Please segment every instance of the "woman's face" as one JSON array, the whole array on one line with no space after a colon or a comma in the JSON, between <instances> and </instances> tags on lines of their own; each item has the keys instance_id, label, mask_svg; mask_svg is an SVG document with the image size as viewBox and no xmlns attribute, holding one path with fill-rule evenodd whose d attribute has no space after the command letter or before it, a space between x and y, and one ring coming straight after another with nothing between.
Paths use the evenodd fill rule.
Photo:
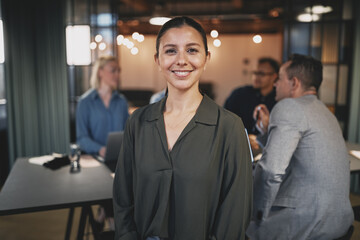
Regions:
<instances>
[{"instance_id":1,"label":"woman's face","mask_svg":"<svg viewBox=\"0 0 360 240\"><path fill-rule=\"evenodd\" d=\"M168 83L168 87L173 87L179 90L184 91L194 87L198 88L198 85L200 77L205 68L205 67L210 55L206 55L205 48L202 38L199 32L193 28L185 25L179 28L171 28L161 37L159 47L159 52L158 56L155 56L155 60L158 65L160 71L163 75Z\"/></svg>"},{"instance_id":2,"label":"woman's face","mask_svg":"<svg viewBox=\"0 0 360 240\"><path fill-rule=\"evenodd\" d=\"M118 87L120 74L120 69L118 63L115 61L110 61L101 68L100 68L98 73L99 75L100 80L100 84L104 84L107 85L113 89L115 89Z\"/></svg>"}]
</instances>

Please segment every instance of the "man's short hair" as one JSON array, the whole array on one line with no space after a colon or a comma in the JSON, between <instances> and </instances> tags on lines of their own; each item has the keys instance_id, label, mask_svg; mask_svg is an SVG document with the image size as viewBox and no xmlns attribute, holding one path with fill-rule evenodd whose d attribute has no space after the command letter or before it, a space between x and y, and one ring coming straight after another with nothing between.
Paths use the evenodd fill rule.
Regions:
<instances>
[{"instance_id":1,"label":"man's short hair","mask_svg":"<svg viewBox=\"0 0 360 240\"><path fill-rule=\"evenodd\" d=\"M267 57L263 57L258 60L258 64L268 63L272 68L273 68L274 72L278 74L279 72L280 65L279 64L275 59Z\"/></svg>"},{"instance_id":2,"label":"man's short hair","mask_svg":"<svg viewBox=\"0 0 360 240\"><path fill-rule=\"evenodd\" d=\"M323 67L321 61L317 60L312 57L299 54L294 54L289 57L290 65L287 67L286 72L290 80L294 77L297 77L302 83L304 90L306 90L314 86L317 92L322 82L323 74Z\"/></svg>"}]
</instances>

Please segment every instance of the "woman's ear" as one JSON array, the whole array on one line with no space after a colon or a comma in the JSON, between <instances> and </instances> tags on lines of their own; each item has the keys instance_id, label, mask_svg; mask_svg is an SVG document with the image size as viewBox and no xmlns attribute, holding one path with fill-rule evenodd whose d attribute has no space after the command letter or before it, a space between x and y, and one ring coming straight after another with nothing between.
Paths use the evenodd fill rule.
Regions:
<instances>
[{"instance_id":1,"label":"woman's ear","mask_svg":"<svg viewBox=\"0 0 360 240\"><path fill-rule=\"evenodd\" d=\"M161 71L159 59L158 54L154 54L154 60L158 67L159 71Z\"/></svg>"},{"instance_id":2,"label":"woman's ear","mask_svg":"<svg viewBox=\"0 0 360 240\"><path fill-rule=\"evenodd\" d=\"M207 64L211 57L211 54L209 50L208 53L206 56L206 63L205 61L204 72L206 69Z\"/></svg>"}]
</instances>

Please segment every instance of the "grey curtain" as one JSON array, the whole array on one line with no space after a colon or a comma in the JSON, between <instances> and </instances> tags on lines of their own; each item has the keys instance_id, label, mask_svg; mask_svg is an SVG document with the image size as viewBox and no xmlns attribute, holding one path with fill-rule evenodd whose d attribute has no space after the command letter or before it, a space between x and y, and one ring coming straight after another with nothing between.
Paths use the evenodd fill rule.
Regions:
<instances>
[{"instance_id":1,"label":"grey curtain","mask_svg":"<svg viewBox=\"0 0 360 240\"><path fill-rule=\"evenodd\" d=\"M354 35L354 49L353 68L351 88L350 116L348 137L348 141L356 143L360 143L360 67L359 69L360 63L360 17L357 13L354 17L355 17L355 25L356 27ZM352 193L360 194L360 173L351 174L351 184L350 189ZM360 5L359 1L354 1L355 7L356 7L354 12L359 13L360 11Z\"/></svg>"},{"instance_id":2,"label":"grey curtain","mask_svg":"<svg viewBox=\"0 0 360 240\"><path fill-rule=\"evenodd\" d=\"M65 1L57 0L2 0L2 13L4 25L5 45L5 78L7 102L10 166L18 157L42 155L54 152L65 153L70 139L69 134L68 87L66 70L65 39Z\"/></svg>"},{"instance_id":3,"label":"grey curtain","mask_svg":"<svg viewBox=\"0 0 360 240\"><path fill-rule=\"evenodd\" d=\"M359 14L355 14L355 25L356 27L354 37L354 43L355 43L353 63L353 70L351 88L350 116L348 137L350 142L360 143L360 67L359 69L360 63L360 18ZM353 1L356 7L356 11L353 13L360 13L360 5L359 1Z\"/></svg>"}]
</instances>

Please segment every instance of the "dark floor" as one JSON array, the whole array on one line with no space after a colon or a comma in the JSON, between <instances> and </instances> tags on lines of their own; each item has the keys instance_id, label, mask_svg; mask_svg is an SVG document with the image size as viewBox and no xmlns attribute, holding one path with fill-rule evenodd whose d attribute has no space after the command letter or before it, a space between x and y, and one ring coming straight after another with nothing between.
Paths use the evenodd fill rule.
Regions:
<instances>
[{"instance_id":1,"label":"dark floor","mask_svg":"<svg viewBox=\"0 0 360 240\"><path fill-rule=\"evenodd\" d=\"M52 239L50 240L64 239L68 214L69 210L65 209L63 210L56 210L50 211L4 216L0 216L0 239L3 240L47 240ZM71 239L76 239L78 225L80 217L80 208L75 208L74 219L72 228ZM360 222L356 221L354 223L355 230L351 239L356 240L360 239ZM360 196L358 195L351 194L350 197L352 205L360 205ZM93 240L90 229L87 224L85 231L85 235L84 239ZM97 208L97 206L93 207L93 213Z\"/></svg>"},{"instance_id":2,"label":"dark floor","mask_svg":"<svg viewBox=\"0 0 360 240\"><path fill-rule=\"evenodd\" d=\"M66 227L69 210L67 208L62 210L56 210L14 215L6 216L0 216L0 239L4 240L55 240L59 239L63 240L65 236ZM74 217L70 239L76 239L77 235L77 230L80 218L81 208L75 208ZM93 240L93 238L88 223L85 229L84 239ZM93 212L95 213L98 206L93 206ZM106 224L104 228L109 228Z\"/></svg>"}]
</instances>

